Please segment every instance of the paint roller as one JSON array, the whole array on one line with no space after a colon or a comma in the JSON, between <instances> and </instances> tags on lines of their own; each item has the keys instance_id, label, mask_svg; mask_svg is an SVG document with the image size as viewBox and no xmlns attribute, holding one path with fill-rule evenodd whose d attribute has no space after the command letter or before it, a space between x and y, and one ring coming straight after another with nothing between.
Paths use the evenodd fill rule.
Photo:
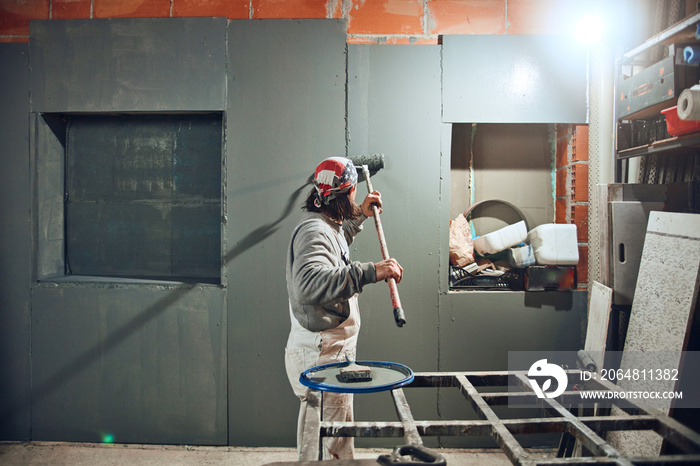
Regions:
<instances>
[{"instance_id":1,"label":"paint roller","mask_svg":"<svg viewBox=\"0 0 700 466\"><path fill-rule=\"evenodd\" d=\"M368 155L350 156L346 157L351 160L356 168L360 168L358 171L358 183L361 182L366 181L368 178L363 169L361 168L366 165L369 172L369 176L373 176L380 170L384 168L384 154L366 154Z\"/></svg>"},{"instance_id":2,"label":"paint roller","mask_svg":"<svg viewBox=\"0 0 700 466\"><path fill-rule=\"evenodd\" d=\"M374 192L370 178L374 174L384 167L384 158L383 154L373 154L354 157L349 157L355 166L361 166L363 177L367 184L368 192L370 193ZM406 322L405 315L402 308L395 279L389 278L387 281L389 288L393 309L395 322L398 327L402 327ZM381 221L379 214L378 206L374 205L372 207L375 224L379 240L382 256L384 260L390 259ZM358 182L360 180L358 175Z\"/></svg>"}]
</instances>

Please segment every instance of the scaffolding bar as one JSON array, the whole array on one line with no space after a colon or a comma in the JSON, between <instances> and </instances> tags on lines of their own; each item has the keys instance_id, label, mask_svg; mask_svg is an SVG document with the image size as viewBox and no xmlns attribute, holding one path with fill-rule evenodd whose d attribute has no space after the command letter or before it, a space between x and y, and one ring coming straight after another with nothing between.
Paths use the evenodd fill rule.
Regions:
<instances>
[{"instance_id":1,"label":"scaffolding bar","mask_svg":"<svg viewBox=\"0 0 700 466\"><path fill-rule=\"evenodd\" d=\"M414 381L405 387L391 391L399 421L375 422L326 422L321 419L322 397L319 391L309 390L300 460L312 461L321 458L323 437L403 438L405 444L423 446L423 437L491 436L514 465L587 465L592 464L647 465L700 464L700 434L667 416L654 412L644 405L622 399L598 404L604 408L595 411L606 415L575 415L572 409L577 407L578 391L565 392L560 398L561 402L548 398L536 398L524 372L464 372L434 373L414 373ZM412 388L454 388L459 390L481 419L475 420L415 420L403 391ZM604 440L605 433L612 431L632 431L637 430L654 431L684 453L649 458L624 457ZM556 433L575 438L593 456L577 457L548 457L528 451L518 441L514 435ZM523 401L531 402L545 411L550 417L510 419L501 419L491 407L515 402L520 407ZM573 378L577 371L569 371L569 379L580 390L603 391L620 389L610 382L597 380L585 381ZM479 392L476 387L500 387L508 387L508 391ZM609 407L614 404L626 412L620 415L610 415ZM574 410L579 414L592 414L593 410Z\"/></svg>"},{"instance_id":2,"label":"scaffolding bar","mask_svg":"<svg viewBox=\"0 0 700 466\"><path fill-rule=\"evenodd\" d=\"M603 439L591 429L584 424L575 416L558 402L550 398L543 398L541 401L567 421L567 427L566 431L577 439L581 444L592 452L595 456L620 457L619 453ZM530 384L523 372L517 375L521 387L527 390L531 390ZM623 460L621 464L626 464Z\"/></svg>"},{"instance_id":3,"label":"scaffolding bar","mask_svg":"<svg viewBox=\"0 0 700 466\"><path fill-rule=\"evenodd\" d=\"M303 432L302 433L300 453L300 460L305 461L310 461L321 460L323 436L321 434L322 398L321 392L310 389L307 394Z\"/></svg>"},{"instance_id":4,"label":"scaffolding bar","mask_svg":"<svg viewBox=\"0 0 700 466\"><path fill-rule=\"evenodd\" d=\"M391 394L394 400L397 414L402 423L404 431L404 437L406 445L411 445L422 446L423 444L422 440L419 434L408 403L402 388L391 390Z\"/></svg>"},{"instance_id":5,"label":"scaffolding bar","mask_svg":"<svg viewBox=\"0 0 700 466\"><path fill-rule=\"evenodd\" d=\"M480 395L476 389L469 381L465 375L458 375L457 380L459 383L463 394L470 402L477 412L478 415L491 423L493 437L508 457L514 464L518 464L522 460L527 460L529 455L527 453L486 402Z\"/></svg>"}]
</instances>

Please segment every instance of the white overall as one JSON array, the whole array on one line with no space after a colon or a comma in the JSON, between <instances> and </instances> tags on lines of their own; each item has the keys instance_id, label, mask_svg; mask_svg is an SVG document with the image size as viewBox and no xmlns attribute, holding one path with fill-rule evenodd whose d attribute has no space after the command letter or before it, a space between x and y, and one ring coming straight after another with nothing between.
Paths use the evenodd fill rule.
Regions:
<instances>
[{"instance_id":1,"label":"white overall","mask_svg":"<svg viewBox=\"0 0 700 466\"><path fill-rule=\"evenodd\" d=\"M357 340L360 327L360 318L357 294L348 301L350 308L350 316L341 324L335 328L318 332L312 332L302 327L290 311L292 325L285 351L285 363L287 375L294 391L301 401L297 432L297 451L301 452L301 435L305 421L307 393L309 389L299 382L299 376L305 370L318 365L345 361L346 355L355 360ZM323 392L322 421L353 421L353 394ZM352 459L354 454L354 439L350 437L324 438L323 459Z\"/></svg>"}]
</instances>

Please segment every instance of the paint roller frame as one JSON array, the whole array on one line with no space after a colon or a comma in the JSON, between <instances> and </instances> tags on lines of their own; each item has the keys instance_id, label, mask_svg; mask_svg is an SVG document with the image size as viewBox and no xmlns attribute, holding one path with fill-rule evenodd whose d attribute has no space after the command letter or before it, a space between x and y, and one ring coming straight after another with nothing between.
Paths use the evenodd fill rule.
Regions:
<instances>
[{"instance_id":1,"label":"paint roller frame","mask_svg":"<svg viewBox=\"0 0 700 466\"><path fill-rule=\"evenodd\" d=\"M397 284L395 278L390 278L386 280L389 287L390 295L392 303L395 322L398 327L403 327L406 323L405 314L403 310L398 292ZM384 260L390 259L382 224L379 214L379 210L376 205L372 205L373 216L379 240L381 253ZM371 173L368 163L361 163L362 170L367 186L369 193L375 192L370 179ZM379 155L372 155L367 162L373 163L383 169L383 156Z\"/></svg>"}]
</instances>

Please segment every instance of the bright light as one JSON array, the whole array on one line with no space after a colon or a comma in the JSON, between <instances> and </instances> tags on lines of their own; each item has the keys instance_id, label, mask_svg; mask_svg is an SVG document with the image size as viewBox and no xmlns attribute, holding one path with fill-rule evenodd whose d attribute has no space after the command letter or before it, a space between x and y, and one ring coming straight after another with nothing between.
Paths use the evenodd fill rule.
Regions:
<instances>
[{"instance_id":1,"label":"bright light","mask_svg":"<svg viewBox=\"0 0 700 466\"><path fill-rule=\"evenodd\" d=\"M604 30L604 22L600 17L589 14L584 15L575 26L575 35L577 40L585 44L592 44L600 41L603 36Z\"/></svg>"}]
</instances>

